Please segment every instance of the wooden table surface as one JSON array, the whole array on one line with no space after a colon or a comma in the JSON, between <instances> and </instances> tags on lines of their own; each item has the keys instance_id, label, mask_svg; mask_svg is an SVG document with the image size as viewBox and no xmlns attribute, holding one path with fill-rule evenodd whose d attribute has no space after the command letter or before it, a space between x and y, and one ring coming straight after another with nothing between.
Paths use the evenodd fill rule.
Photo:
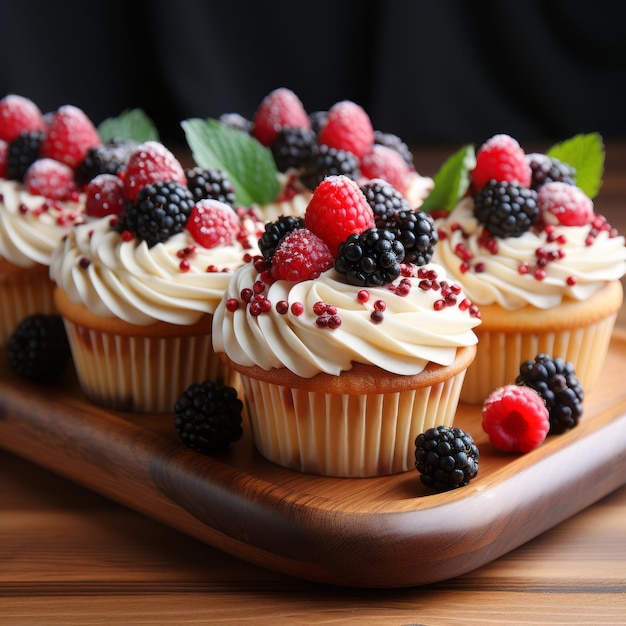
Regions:
<instances>
[{"instance_id":1,"label":"wooden table surface","mask_svg":"<svg viewBox=\"0 0 626 626\"><path fill-rule=\"evenodd\" d=\"M338 588L294 579L241 561L50 473L0 449L0 623L9 626L111 624L329 624L346 623L375 624L622 624L626 622L626 485L537 538L476 571L445 582L417 588L378 591ZM626 234L626 144L608 143L605 183L595 208ZM421 173L433 174L450 149L416 150L416 165ZM626 316L623 311L617 323L626 329Z\"/></svg>"}]
</instances>

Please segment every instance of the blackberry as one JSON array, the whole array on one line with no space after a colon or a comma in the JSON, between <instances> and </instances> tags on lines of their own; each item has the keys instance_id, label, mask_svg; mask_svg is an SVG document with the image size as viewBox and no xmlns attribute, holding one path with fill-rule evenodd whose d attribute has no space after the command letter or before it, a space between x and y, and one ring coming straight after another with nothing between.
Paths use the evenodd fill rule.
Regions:
<instances>
[{"instance_id":1,"label":"blackberry","mask_svg":"<svg viewBox=\"0 0 626 626\"><path fill-rule=\"evenodd\" d=\"M546 404L549 414L550 427L549 434L559 434L576 426L582 413L582 404L584 397L584 393L575 372L573 364L561 358L553 358L542 352L533 359L525 361L520 368L520 373L515 380L516 384L532 387L540 394Z\"/></svg>"},{"instance_id":2,"label":"blackberry","mask_svg":"<svg viewBox=\"0 0 626 626\"><path fill-rule=\"evenodd\" d=\"M103 145L93 147L89 149L85 157L76 170L76 180L79 185L85 185L98 175L103 173L117 175L125 169L131 154L139 144L132 140L124 140L119 138L115 138Z\"/></svg>"},{"instance_id":3,"label":"blackberry","mask_svg":"<svg viewBox=\"0 0 626 626\"><path fill-rule=\"evenodd\" d=\"M229 113L224 113L219 116L219 121L230 127L248 134L250 134L254 123L238 113L231 112Z\"/></svg>"},{"instance_id":4,"label":"blackberry","mask_svg":"<svg viewBox=\"0 0 626 626\"><path fill-rule=\"evenodd\" d=\"M229 444L240 439L243 433L242 422L242 415L243 403L237 396L236 390L232 387L209 380L189 386L178 399L174 407L174 427L178 430L181 441L190 448L207 454L224 451L228 448Z\"/></svg>"},{"instance_id":5,"label":"blackberry","mask_svg":"<svg viewBox=\"0 0 626 626\"><path fill-rule=\"evenodd\" d=\"M220 170L209 168L194 167L186 170L187 185L191 192L195 202L205 199L214 199L225 203L234 206L236 199L235 189L230 179L226 173Z\"/></svg>"},{"instance_id":6,"label":"blackberry","mask_svg":"<svg viewBox=\"0 0 626 626\"><path fill-rule=\"evenodd\" d=\"M352 285L363 286L380 286L391 283L400 275L401 269L400 265L404 258L405 252L402 244L391 231L374 227L365 231L361 235L355 234L351 235L339 245L335 266L336 271L346 276L347 282Z\"/></svg>"},{"instance_id":7,"label":"blackberry","mask_svg":"<svg viewBox=\"0 0 626 626\"><path fill-rule=\"evenodd\" d=\"M325 125L327 121L328 117L328 111L322 111L316 111L309 113L309 119L312 130L318 135L321 130Z\"/></svg>"},{"instance_id":8,"label":"blackberry","mask_svg":"<svg viewBox=\"0 0 626 626\"><path fill-rule=\"evenodd\" d=\"M490 235L503 238L510 237L518 237L531 229L539 214L539 209L537 203L537 192L514 182L490 180L474 198L474 214L478 221L486 228Z\"/></svg>"},{"instance_id":9,"label":"blackberry","mask_svg":"<svg viewBox=\"0 0 626 626\"><path fill-rule=\"evenodd\" d=\"M9 179L23 182L24 177L29 167L39 156L40 145L44 137L43 131L22 131L19 136L9 143L7 155L7 175Z\"/></svg>"},{"instance_id":10,"label":"blackberry","mask_svg":"<svg viewBox=\"0 0 626 626\"><path fill-rule=\"evenodd\" d=\"M392 133L387 133L379 131L374 131L374 143L386 146L393 149L401 155L403 159L409 166L414 167L413 155L407 144L398 136Z\"/></svg>"},{"instance_id":11,"label":"blackberry","mask_svg":"<svg viewBox=\"0 0 626 626\"><path fill-rule=\"evenodd\" d=\"M383 227L392 220L394 215L404 210L410 210L411 208L404 196L389 183L381 179L374 179L361 186L361 190L364 194L368 203L372 208L377 226Z\"/></svg>"},{"instance_id":12,"label":"blackberry","mask_svg":"<svg viewBox=\"0 0 626 626\"><path fill-rule=\"evenodd\" d=\"M438 233L434 225L434 219L419 209L413 210L402 210L394 216L384 227L394 233L397 240L403 244L405 251L404 263L410 263L420 266L426 265L432 258L435 247L438 242Z\"/></svg>"},{"instance_id":13,"label":"blackberry","mask_svg":"<svg viewBox=\"0 0 626 626\"><path fill-rule=\"evenodd\" d=\"M117 229L121 232L127 230L140 239L145 241L151 247L160 242L164 242L175 234L183 231L185 227L194 204L193 196L187 187L175 182L156 182L145 186L139 193L134 203L128 202L117 223Z\"/></svg>"},{"instance_id":14,"label":"blackberry","mask_svg":"<svg viewBox=\"0 0 626 626\"><path fill-rule=\"evenodd\" d=\"M358 180L360 175L359 166L359 162L356 156L350 152L334 148L324 144L314 147L308 159L303 163L299 178L301 183L310 190L314 190L325 177L333 175L344 175L354 180Z\"/></svg>"},{"instance_id":15,"label":"blackberry","mask_svg":"<svg viewBox=\"0 0 626 626\"><path fill-rule=\"evenodd\" d=\"M472 438L468 433L457 427L438 426L429 429L417 436L415 443L415 465L420 475L421 482L426 486L439 492L447 491L467 485L478 474L479 451Z\"/></svg>"},{"instance_id":16,"label":"blackberry","mask_svg":"<svg viewBox=\"0 0 626 626\"><path fill-rule=\"evenodd\" d=\"M283 127L279 132L271 146L271 150L278 170L284 172L291 168L297 169L308 160L317 142L317 136L315 132L309 129L290 127Z\"/></svg>"},{"instance_id":17,"label":"blackberry","mask_svg":"<svg viewBox=\"0 0 626 626\"><path fill-rule=\"evenodd\" d=\"M576 169L569 165L553 157L539 153L533 153L526 156L532 174L531 183L531 188L537 190L544 184L550 182L561 182L572 185L576 184Z\"/></svg>"},{"instance_id":18,"label":"blackberry","mask_svg":"<svg viewBox=\"0 0 626 626\"><path fill-rule=\"evenodd\" d=\"M62 318L57 314L36 314L31 316L24 318L10 336L7 345L8 364L13 371L21 376L37 382L51 382L58 378L62 372L70 356L70 349Z\"/></svg>"},{"instance_id":19,"label":"blackberry","mask_svg":"<svg viewBox=\"0 0 626 626\"><path fill-rule=\"evenodd\" d=\"M282 238L294 230L304 228L304 218L288 215L279 217L276 221L266 223L264 232L258 241L259 249L266 260L271 261L277 247Z\"/></svg>"}]
</instances>

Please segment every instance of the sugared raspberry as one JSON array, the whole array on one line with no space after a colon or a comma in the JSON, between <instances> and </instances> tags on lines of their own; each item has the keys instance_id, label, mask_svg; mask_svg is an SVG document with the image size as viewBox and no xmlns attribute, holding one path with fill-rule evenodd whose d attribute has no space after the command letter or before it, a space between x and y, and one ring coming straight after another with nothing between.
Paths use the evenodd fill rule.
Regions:
<instances>
[{"instance_id":1,"label":"sugared raspberry","mask_svg":"<svg viewBox=\"0 0 626 626\"><path fill-rule=\"evenodd\" d=\"M392 185L396 190L402 191L406 188L409 175L415 170L405 162L400 153L386 146L375 144L361 157L360 167L362 175L369 179L381 179L386 181Z\"/></svg>"},{"instance_id":2,"label":"sugared raspberry","mask_svg":"<svg viewBox=\"0 0 626 626\"><path fill-rule=\"evenodd\" d=\"M374 213L366 198L356 182L345 176L329 176L322 181L315 190L305 213L305 226L320 237L328 246L332 255L336 257L338 245L350 235L362 233L366 230L375 226Z\"/></svg>"},{"instance_id":3,"label":"sugared raspberry","mask_svg":"<svg viewBox=\"0 0 626 626\"><path fill-rule=\"evenodd\" d=\"M323 272L333 267L334 259L327 245L316 235L306 228L302 228L293 231L282 238L272 258L272 265L271 272L274 279L296 282L317 278Z\"/></svg>"},{"instance_id":4,"label":"sugared raspberry","mask_svg":"<svg viewBox=\"0 0 626 626\"><path fill-rule=\"evenodd\" d=\"M9 144L5 141L0 139L0 178L8 178L8 170L7 166L8 160Z\"/></svg>"},{"instance_id":5,"label":"sugared raspberry","mask_svg":"<svg viewBox=\"0 0 626 626\"><path fill-rule=\"evenodd\" d=\"M28 169L25 175L24 183L29 192L36 195L40 195L55 200L66 200L77 196L78 190L74 180L74 172L69 166L53 159L47 158L42 158L36 160Z\"/></svg>"},{"instance_id":6,"label":"sugared raspberry","mask_svg":"<svg viewBox=\"0 0 626 626\"><path fill-rule=\"evenodd\" d=\"M544 440L550 428L549 415L545 402L537 392L530 387L515 385L511 384L497 389L490 394L483 404L482 415L482 428L487 433L492 444L502 451L526 453L538 447Z\"/></svg>"},{"instance_id":7,"label":"sugared raspberry","mask_svg":"<svg viewBox=\"0 0 626 626\"><path fill-rule=\"evenodd\" d=\"M9 94L0 100L0 139L4 141L9 142L18 137L21 131L31 131L44 130L45 124L43 116L36 104L29 99L15 94Z\"/></svg>"},{"instance_id":8,"label":"sugared raspberry","mask_svg":"<svg viewBox=\"0 0 626 626\"><path fill-rule=\"evenodd\" d=\"M310 129L310 121L307 113L302 103L295 93L289 89L283 87L271 91L263 100L256 111L253 121L252 135L261 143L266 146L271 146L281 129L286 126L298 128Z\"/></svg>"},{"instance_id":9,"label":"sugared raspberry","mask_svg":"<svg viewBox=\"0 0 626 626\"><path fill-rule=\"evenodd\" d=\"M348 100L335 103L329 110L326 122L319 134L318 143L353 153L360 158L371 148L374 142L374 132L370 118L364 109L360 105Z\"/></svg>"},{"instance_id":10,"label":"sugared raspberry","mask_svg":"<svg viewBox=\"0 0 626 626\"><path fill-rule=\"evenodd\" d=\"M495 180L499 182L516 182L526 187L530 187L532 172L524 151L515 139L505 134L497 134L485 142L479 149L476 155L476 164L474 169L471 173L471 177L474 193L478 193L489 180Z\"/></svg>"},{"instance_id":11,"label":"sugared raspberry","mask_svg":"<svg viewBox=\"0 0 626 626\"><path fill-rule=\"evenodd\" d=\"M579 187L562 182L549 182L540 187L537 197L537 203L544 222L548 224L561 224L567 226L582 226L593 223L594 215L594 206L592 201Z\"/></svg>"},{"instance_id":12,"label":"sugared raspberry","mask_svg":"<svg viewBox=\"0 0 626 626\"><path fill-rule=\"evenodd\" d=\"M86 196L86 214L93 217L102 217L106 215L119 215L122 211L124 207L123 182L119 177L112 174L99 174L90 181L85 190Z\"/></svg>"},{"instance_id":13,"label":"sugared raspberry","mask_svg":"<svg viewBox=\"0 0 626 626\"><path fill-rule=\"evenodd\" d=\"M40 151L41 156L55 159L76 170L91 148L102 144L94 125L85 113L77 107L72 105L64 105L51 115L45 130L45 136L41 144Z\"/></svg>"},{"instance_id":14,"label":"sugared raspberry","mask_svg":"<svg viewBox=\"0 0 626 626\"><path fill-rule=\"evenodd\" d=\"M236 240L240 224L238 217L232 207L225 203L214 199L204 199L196 203L193 208L186 227L196 242L207 249L223 245L230 245Z\"/></svg>"},{"instance_id":15,"label":"sugared raspberry","mask_svg":"<svg viewBox=\"0 0 626 626\"><path fill-rule=\"evenodd\" d=\"M137 150L132 153L128 161L124 178L124 193L128 200L135 201L138 194L146 185L157 182L175 182L187 186L187 181L183 167L174 155L162 144L156 141L147 141L139 146Z\"/></svg>"}]
</instances>

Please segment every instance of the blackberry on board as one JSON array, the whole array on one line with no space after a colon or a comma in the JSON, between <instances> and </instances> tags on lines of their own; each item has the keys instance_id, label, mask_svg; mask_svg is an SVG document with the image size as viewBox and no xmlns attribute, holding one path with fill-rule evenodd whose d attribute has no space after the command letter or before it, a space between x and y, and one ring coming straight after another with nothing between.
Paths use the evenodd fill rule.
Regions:
<instances>
[{"instance_id":1,"label":"blackberry on board","mask_svg":"<svg viewBox=\"0 0 626 626\"><path fill-rule=\"evenodd\" d=\"M280 130L271 146L271 150L277 169L281 172L285 172L292 168L297 169L308 160L317 143L317 136L315 132L309 129L285 126Z\"/></svg>"},{"instance_id":2,"label":"blackberry on board","mask_svg":"<svg viewBox=\"0 0 626 626\"><path fill-rule=\"evenodd\" d=\"M146 185L139 193L134 203L128 202L117 223L117 229L121 232L127 230L140 239L145 241L151 247L184 230L194 204L193 196L187 187L175 182L157 182Z\"/></svg>"},{"instance_id":3,"label":"blackberry on board","mask_svg":"<svg viewBox=\"0 0 626 626\"><path fill-rule=\"evenodd\" d=\"M191 192L195 202L205 199L214 199L225 203L234 206L236 199L235 189L230 179L226 173L220 170L212 168L204 168L197 166L185 171L188 187Z\"/></svg>"},{"instance_id":4,"label":"blackberry on board","mask_svg":"<svg viewBox=\"0 0 626 626\"><path fill-rule=\"evenodd\" d=\"M576 185L576 169L570 165L555 158L541 153L531 153L526 157L531 170L531 188L537 190L544 184L551 182L561 182L572 185Z\"/></svg>"},{"instance_id":5,"label":"blackberry on board","mask_svg":"<svg viewBox=\"0 0 626 626\"><path fill-rule=\"evenodd\" d=\"M415 466L420 475L421 482L429 488L439 492L447 491L467 485L478 473L479 450L472 438L468 433L457 427L438 426L429 429L418 435L415 441Z\"/></svg>"},{"instance_id":6,"label":"blackberry on board","mask_svg":"<svg viewBox=\"0 0 626 626\"><path fill-rule=\"evenodd\" d=\"M407 144L396 134L392 133L375 130L374 133L374 143L388 147L398 152L409 166L414 167L413 155Z\"/></svg>"},{"instance_id":7,"label":"blackberry on board","mask_svg":"<svg viewBox=\"0 0 626 626\"><path fill-rule=\"evenodd\" d=\"M393 282L401 273L401 265L405 255L404 247L391 231L374 227L365 231L361 234L352 234L338 246L337 256L335 260L335 269L341 274L345 275L348 283L357 286L381 286Z\"/></svg>"},{"instance_id":8,"label":"blackberry on board","mask_svg":"<svg viewBox=\"0 0 626 626\"><path fill-rule=\"evenodd\" d=\"M515 380L516 384L532 387L540 394L546 404L549 413L550 427L549 434L559 434L576 426L583 411L584 392L575 372L575 368L572 363L561 358L553 358L547 354L541 353L532 360L526 360L520 367L520 373Z\"/></svg>"},{"instance_id":9,"label":"blackberry on board","mask_svg":"<svg viewBox=\"0 0 626 626\"><path fill-rule=\"evenodd\" d=\"M189 447L198 451L209 454L226 450L231 442L237 441L243 435L242 420L243 404L234 388L214 381L207 380L201 383L195 383L189 386L178 399L174 407L174 427L178 430L181 441Z\"/></svg>"},{"instance_id":10,"label":"blackberry on board","mask_svg":"<svg viewBox=\"0 0 626 626\"><path fill-rule=\"evenodd\" d=\"M304 218L290 215L279 217L276 221L265 223L264 232L258 242L259 248L264 258L270 262L278 245L285 236L294 230L304 228Z\"/></svg>"},{"instance_id":11,"label":"blackberry on board","mask_svg":"<svg viewBox=\"0 0 626 626\"><path fill-rule=\"evenodd\" d=\"M358 158L350 152L332 147L323 144L314 147L308 159L303 163L299 177L300 182L309 190L314 190L325 177L333 175L344 175L354 180L358 180L360 174Z\"/></svg>"},{"instance_id":12,"label":"blackberry on board","mask_svg":"<svg viewBox=\"0 0 626 626\"><path fill-rule=\"evenodd\" d=\"M9 142L7 153L7 175L9 179L22 182L27 170L34 161L38 159L40 150L40 146L44 138L44 131L22 131L17 138Z\"/></svg>"},{"instance_id":13,"label":"blackberry on board","mask_svg":"<svg viewBox=\"0 0 626 626\"><path fill-rule=\"evenodd\" d=\"M57 314L34 314L23 319L10 336L7 345L7 354L9 367L17 374L36 382L51 382L59 377L70 357L70 348L62 318Z\"/></svg>"},{"instance_id":14,"label":"blackberry on board","mask_svg":"<svg viewBox=\"0 0 626 626\"><path fill-rule=\"evenodd\" d=\"M538 217L537 192L514 182L490 180L474 197L474 214L478 221L483 225L490 235L503 238L520 236L531 229Z\"/></svg>"}]
</instances>

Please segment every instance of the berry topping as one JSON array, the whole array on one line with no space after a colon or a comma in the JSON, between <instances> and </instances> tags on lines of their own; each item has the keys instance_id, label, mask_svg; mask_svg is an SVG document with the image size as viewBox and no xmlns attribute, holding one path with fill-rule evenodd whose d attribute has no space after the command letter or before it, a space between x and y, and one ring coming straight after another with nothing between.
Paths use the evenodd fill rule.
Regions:
<instances>
[{"instance_id":1,"label":"berry topping","mask_svg":"<svg viewBox=\"0 0 626 626\"><path fill-rule=\"evenodd\" d=\"M43 115L37 105L29 99L15 94L9 94L0 100L0 139L8 143L17 138L22 131L43 131L45 128L45 123Z\"/></svg>"},{"instance_id":2,"label":"berry topping","mask_svg":"<svg viewBox=\"0 0 626 626\"><path fill-rule=\"evenodd\" d=\"M366 230L375 226L374 214L363 193L356 182L345 176L332 176L324 179L315 190L306 210L304 218L306 227L326 242L332 254L336 255L339 244L352 234L360 234Z\"/></svg>"},{"instance_id":3,"label":"berry topping","mask_svg":"<svg viewBox=\"0 0 626 626\"><path fill-rule=\"evenodd\" d=\"M134 202L142 188L149 184L157 182L175 182L183 185L187 184L185 173L181 164L171 152L161 143L154 141L149 141L140 145L131 155L128 161L124 182L125 197Z\"/></svg>"},{"instance_id":4,"label":"berry topping","mask_svg":"<svg viewBox=\"0 0 626 626\"><path fill-rule=\"evenodd\" d=\"M391 220L399 212L405 210L410 210L411 208L404 196L391 184L384 180L375 178L361 186L361 190L364 194L368 203L372 208L375 218L377 226L382 227Z\"/></svg>"},{"instance_id":5,"label":"berry topping","mask_svg":"<svg viewBox=\"0 0 626 626\"><path fill-rule=\"evenodd\" d=\"M273 277L277 280L284 280L296 282L317 278L321 273L333 267L334 259L327 246L323 240L306 228L299 228L285 235L280 241L273 255L271 271Z\"/></svg>"},{"instance_id":6,"label":"berry topping","mask_svg":"<svg viewBox=\"0 0 626 626\"><path fill-rule=\"evenodd\" d=\"M217 169L209 168L194 167L194 168L186 170L187 185L191 191L195 201L197 202L204 199L213 199L234 206L236 197L233 185L226 173Z\"/></svg>"},{"instance_id":7,"label":"berry topping","mask_svg":"<svg viewBox=\"0 0 626 626\"><path fill-rule=\"evenodd\" d=\"M175 234L183 231L186 225L194 204L193 197L187 187L175 182L156 182L142 187L134 203L127 202L125 208L116 224L116 229L120 232L128 231L141 240L145 240L149 247L165 241Z\"/></svg>"},{"instance_id":8,"label":"berry topping","mask_svg":"<svg viewBox=\"0 0 626 626\"><path fill-rule=\"evenodd\" d=\"M315 132L308 128L297 128L286 126L281 129L271 147L272 154L276 164L277 169L282 172L285 172L291 168L298 168L309 159L317 141L317 136Z\"/></svg>"},{"instance_id":9,"label":"berry topping","mask_svg":"<svg viewBox=\"0 0 626 626\"><path fill-rule=\"evenodd\" d=\"M226 113L222 113L218 118L220 122L232 128L243 132L249 135L252 131L253 125L252 121L246 118L242 115L236 112L228 112Z\"/></svg>"},{"instance_id":10,"label":"berry topping","mask_svg":"<svg viewBox=\"0 0 626 626\"><path fill-rule=\"evenodd\" d=\"M90 181L85 189L86 197L86 214L92 217L102 217L106 215L118 215L124 210L125 200L123 193L123 182L119 177L112 174L99 174Z\"/></svg>"},{"instance_id":11,"label":"berry topping","mask_svg":"<svg viewBox=\"0 0 626 626\"><path fill-rule=\"evenodd\" d=\"M279 217L275 222L268 222L265 226L265 231L258 241L259 248L264 258L271 261L278 244L285 235L297 229L304 228L304 218L289 215Z\"/></svg>"},{"instance_id":12,"label":"berry topping","mask_svg":"<svg viewBox=\"0 0 626 626\"><path fill-rule=\"evenodd\" d=\"M349 152L360 158L369 151L374 141L374 132L370 118L361 106L349 100L345 100L336 103L329 109L325 125L319 131L318 143Z\"/></svg>"},{"instance_id":13,"label":"berry topping","mask_svg":"<svg viewBox=\"0 0 626 626\"><path fill-rule=\"evenodd\" d=\"M401 264L405 255L404 247L391 231L372 227L361 234L353 234L347 237L345 241L340 244L335 262L335 269L341 274L345 275L348 283L359 286L381 286L393 282L401 273Z\"/></svg>"},{"instance_id":14,"label":"berry topping","mask_svg":"<svg viewBox=\"0 0 626 626\"><path fill-rule=\"evenodd\" d=\"M375 144L371 148L367 153L362 156L360 163L360 167L362 175L369 179L379 178L388 182L398 190L402 190L406 188L409 176L414 172L414 168L408 165L399 153L395 150L386 146Z\"/></svg>"},{"instance_id":15,"label":"berry topping","mask_svg":"<svg viewBox=\"0 0 626 626\"><path fill-rule=\"evenodd\" d=\"M457 427L440 426L429 429L417 436L415 443L415 464L422 483L429 488L441 492L447 491L467 485L478 474L479 451L470 434Z\"/></svg>"},{"instance_id":16,"label":"berry topping","mask_svg":"<svg viewBox=\"0 0 626 626\"><path fill-rule=\"evenodd\" d=\"M230 205L213 199L205 199L197 202L192 210L186 227L196 242L206 248L231 245L236 239L239 231L240 223L236 213Z\"/></svg>"},{"instance_id":17,"label":"berry topping","mask_svg":"<svg viewBox=\"0 0 626 626\"><path fill-rule=\"evenodd\" d=\"M39 158L28 169L24 177L24 183L29 192L35 195L41 195L54 200L65 200L77 197L78 191L77 187L74 181L74 172L70 167L56 160L48 158Z\"/></svg>"},{"instance_id":18,"label":"berry topping","mask_svg":"<svg viewBox=\"0 0 626 626\"><path fill-rule=\"evenodd\" d=\"M23 319L9 338L7 345L8 364L13 371L19 375L37 382L49 382L58 378L70 356L70 350L62 318L58 315L36 314Z\"/></svg>"},{"instance_id":19,"label":"berry topping","mask_svg":"<svg viewBox=\"0 0 626 626\"><path fill-rule=\"evenodd\" d=\"M574 185L576 178L576 170L572 166L557 159L541 153L532 153L525 156L531 168L531 187L537 191L543 184L551 182L562 182L567 184Z\"/></svg>"},{"instance_id":20,"label":"berry topping","mask_svg":"<svg viewBox=\"0 0 626 626\"><path fill-rule=\"evenodd\" d=\"M41 145L41 156L58 160L75 170L85 158L90 148L101 144L97 130L86 114L80 109L72 105L64 105L51 114L45 132L45 137Z\"/></svg>"},{"instance_id":21,"label":"berry topping","mask_svg":"<svg viewBox=\"0 0 626 626\"><path fill-rule=\"evenodd\" d=\"M533 388L514 385L507 385L492 392L483 404L482 417L482 426L494 446L502 451L526 453L538 447L544 440L549 430L549 419L548 410L541 396Z\"/></svg>"},{"instance_id":22,"label":"berry topping","mask_svg":"<svg viewBox=\"0 0 626 626\"><path fill-rule=\"evenodd\" d=\"M280 130L286 126L301 128L310 128L309 118L302 103L293 91L286 88L278 88L269 93L263 100L256 112L253 121L252 135L262 144L266 146L271 146Z\"/></svg>"},{"instance_id":23,"label":"berry topping","mask_svg":"<svg viewBox=\"0 0 626 626\"><path fill-rule=\"evenodd\" d=\"M505 134L499 134L493 136L480 147L476 155L476 166L470 174L474 192L480 191L485 184L492 180L500 182L515 182L525 187L529 187L531 183L531 169L523 150L515 139Z\"/></svg>"},{"instance_id":24,"label":"berry topping","mask_svg":"<svg viewBox=\"0 0 626 626\"><path fill-rule=\"evenodd\" d=\"M474 198L474 214L478 221L483 225L490 235L503 238L510 237L518 237L531 229L539 214L537 203L537 192L514 182L499 182L491 179Z\"/></svg>"},{"instance_id":25,"label":"berry topping","mask_svg":"<svg viewBox=\"0 0 626 626\"><path fill-rule=\"evenodd\" d=\"M23 181L26 172L30 166L40 156L40 148L44 135L43 131L35 130L37 131L22 131L19 136L8 144L7 165L7 174L10 179L19 181Z\"/></svg>"},{"instance_id":26,"label":"berry topping","mask_svg":"<svg viewBox=\"0 0 626 626\"><path fill-rule=\"evenodd\" d=\"M356 181L360 176L359 161L355 155L347 151L330 147L326 145L314 146L308 158L303 162L299 177L300 182L309 190L314 190L322 181L326 177L331 176L344 175Z\"/></svg>"},{"instance_id":27,"label":"berry topping","mask_svg":"<svg viewBox=\"0 0 626 626\"><path fill-rule=\"evenodd\" d=\"M567 226L582 226L593 223L595 217L593 202L581 189L573 185L562 182L549 182L542 185L537 194L537 202L543 221L547 224L561 224Z\"/></svg>"},{"instance_id":28,"label":"berry topping","mask_svg":"<svg viewBox=\"0 0 626 626\"><path fill-rule=\"evenodd\" d=\"M582 404L584 397L584 393L575 372L573 364L560 358L551 358L548 354L543 353L536 356L534 360L527 360L520 366L520 373L516 380L516 384L531 387L543 398L549 412L550 434L559 434L577 425L583 409Z\"/></svg>"},{"instance_id":29,"label":"berry topping","mask_svg":"<svg viewBox=\"0 0 626 626\"><path fill-rule=\"evenodd\" d=\"M242 425L242 415L243 405L234 388L211 381L206 381L194 384L187 388L177 401L174 408L175 415L174 422L174 427L178 430L181 441L187 446L200 452L208 454L225 451L231 443L240 439L243 433Z\"/></svg>"},{"instance_id":30,"label":"berry topping","mask_svg":"<svg viewBox=\"0 0 626 626\"><path fill-rule=\"evenodd\" d=\"M392 133L387 133L375 130L374 133L374 143L386 146L395 150L401 155L404 160L409 166L414 167L413 155L407 144L398 136Z\"/></svg>"},{"instance_id":31,"label":"berry topping","mask_svg":"<svg viewBox=\"0 0 626 626\"><path fill-rule=\"evenodd\" d=\"M79 184L84 185L100 174L112 174L116 175L125 170L131 155L139 146L138 142L127 140L114 139L105 144L90 148L83 160L76 170L76 179Z\"/></svg>"}]
</instances>

